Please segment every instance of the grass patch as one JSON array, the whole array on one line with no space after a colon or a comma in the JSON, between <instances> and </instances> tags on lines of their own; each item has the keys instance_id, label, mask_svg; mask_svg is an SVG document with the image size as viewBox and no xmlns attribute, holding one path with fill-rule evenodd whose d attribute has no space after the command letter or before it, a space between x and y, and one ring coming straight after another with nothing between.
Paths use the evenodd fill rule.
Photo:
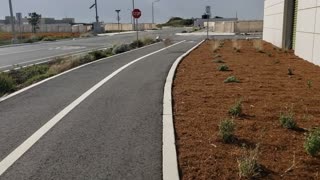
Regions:
<instances>
[{"instance_id":1,"label":"grass patch","mask_svg":"<svg viewBox=\"0 0 320 180\"><path fill-rule=\"evenodd\" d=\"M257 52L262 53L266 53L264 51L263 44L262 40L254 40L253 42L253 46L256 50Z\"/></svg>"},{"instance_id":2,"label":"grass patch","mask_svg":"<svg viewBox=\"0 0 320 180\"><path fill-rule=\"evenodd\" d=\"M297 124L294 119L294 115L292 111L287 111L289 112L283 113L280 114L280 118L279 118L281 126L287 129L295 129L297 128Z\"/></svg>"},{"instance_id":3,"label":"grass patch","mask_svg":"<svg viewBox=\"0 0 320 180\"><path fill-rule=\"evenodd\" d=\"M238 117L241 116L242 112L242 100L240 100L236 101L236 103L229 109L228 113L234 117Z\"/></svg>"},{"instance_id":4,"label":"grass patch","mask_svg":"<svg viewBox=\"0 0 320 180\"><path fill-rule=\"evenodd\" d=\"M142 39L142 42L144 46L149 45L150 45L156 42L154 39L147 37L146 37Z\"/></svg>"},{"instance_id":5,"label":"grass patch","mask_svg":"<svg viewBox=\"0 0 320 180\"><path fill-rule=\"evenodd\" d=\"M305 149L308 154L312 156L316 156L319 152L320 150L320 128L315 128L317 129L312 130L308 135L305 141L304 146Z\"/></svg>"},{"instance_id":6,"label":"grass patch","mask_svg":"<svg viewBox=\"0 0 320 180\"><path fill-rule=\"evenodd\" d=\"M212 62L216 63L226 63L221 59L217 59Z\"/></svg>"},{"instance_id":7,"label":"grass patch","mask_svg":"<svg viewBox=\"0 0 320 180\"><path fill-rule=\"evenodd\" d=\"M16 85L15 84L14 80L9 76L7 75L9 74L1 73L0 74L0 96L1 96L14 90Z\"/></svg>"},{"instance_id":8,"label":"grass patch","mask_svg":"<svg viewBox=\"0 0 320 180\"><path fill-rule=\"evenodd\" d=\"M211 48L214 53L218 52L219 49L222 48L221 41L217 40L213 41L210 42Z\"/></svg>"},{"instance_id":9,"label":"grass patch","mask_svg":"<svg viewBox=\"0 0 320 180\"><path fill-rule=\"evenodd\" d=\"M259 145L257 145L255 149L251 150L246 149L244 155L236 161L238 162L239 175L241 178L245 178L252 179L256 177L260 174L259 171L258 157L259 153Z\"/></svg>"},{"instance_id":10,"label":"grass patch","mask_svg":"<svg viewBox=\"0 0 320 180\"><path fill-rule=\"evenodd\" d=\"M229 69L230 68L226 65L220 65L218 68L219 71L228 71Z\"/></svg>"},{"instance_id":11,"label":"grass patch","mask_svg":"<svg viewBox=\"0 0 320 180\"><path fill-rule=\"evenodd\" d=\"M308 80L307 83L308 88L311 89L313 84L314 83L310 80Z\"/></svg>"},{"instance_id":12,"label":"grass patch","mask_svg":"<svg viewBox=\"0 0 320 180\"><path fill-rule=\"evenodd\" d=\"M242 52L241 51L241 45L239 41L237 40L232 40L232 42L233 50L238 53Z\"/></svg>"},{"instance_id":13,"label":"grass patch","mask_svg":"<svg viewBox=\"0 0 320 180\"><path fill-rule=\"evenodd\" d=\"M222 139L224 143L229 143L233 141L234 137L234 133L236 125L235 124L233 120L228 119L221 121L219 124L219 135Z\"/></svg>"},{"instance_id":14,"label":"grass patch","mask_svg":"<svg viewBox=\"0 0 320 180\"><path fill-rule=\"evenodd\" d=\"M231 76L227 78L224 82L225 83L240 83L240 82L235 76Z\"/></svg>"},{"instance_id":15,"label":"grass patch","mask_svg":"<svg viewBox=\"0 0 320 180\"><path fill-rule=\"evenodd\" d=\"M294 75L293 69L292 68L288 68L288 75L292 76L293 75Z\"/></svg>"},{"instance_id":16,"label":"grass patch","mask_svg":"<svg viewBox=\"0 0 320 180\"><path fill-rule=\"evenodd\" d=\"M46 73L49 69L49 65L48 64L44 64L42 65L36 65L23 68L17 69L19 70L11 70L8 74L16 83L20 85L23 84L30 79L36 76L38 76Z\"/></svg>"}]
</instances>

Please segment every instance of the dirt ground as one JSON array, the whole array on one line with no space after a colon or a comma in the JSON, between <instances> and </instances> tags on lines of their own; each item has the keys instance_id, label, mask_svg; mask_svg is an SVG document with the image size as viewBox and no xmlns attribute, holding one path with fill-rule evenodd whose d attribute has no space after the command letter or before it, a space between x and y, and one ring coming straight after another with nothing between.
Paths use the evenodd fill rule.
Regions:
<instances>
[{"instance_id":1,"label":"dirt ground","mask_svg":"<svg viewBox=\"0 0 320 180\"><path fill-rule=\"evenodd\" d=\"M221 49L214 53L210 42L206 42L184 59L178 68L174 84L173 94L174 102L174 114L179 166L182 179L239 179L238 159L242 157L245 148L250 149L259 144L259 151L258 162L262 170L258 179L319 179L320 162L319 157L312 157L303 149L307 131L315 127L319 127L320 113L320 67L299 58L292 53L274 47L270 44L263 42L263 53L257 51L253 46L253 42L244 40L238 43L241 48L240 52L235 52L231 41L225 41ZM223 120L230 117L227 110L238 100L242 100L243 115L235 120L236 125L235 142L224 144L218 134L219 129L218 124ZM291 130L283 128L280 124L279 117L281 112L289 111L290 109L293 113L300 130ZM216 55L220 55L223 60L229 67L231 71L223 72L216 69L220 64L214 62ZM241 83L224 83L225 78L233 75L239 79ZM293 70L293 75L288 75L289 68Z\"/></svg>"}]
</instances>

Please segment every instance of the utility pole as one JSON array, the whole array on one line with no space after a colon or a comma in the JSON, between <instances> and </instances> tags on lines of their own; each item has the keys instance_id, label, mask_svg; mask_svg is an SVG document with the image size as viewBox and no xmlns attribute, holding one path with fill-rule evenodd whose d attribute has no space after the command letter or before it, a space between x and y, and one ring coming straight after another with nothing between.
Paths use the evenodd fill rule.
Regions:
<instances>
[{"instance_id":1,"label":"utility pole","mask_svg":"<svg viewBox=\"0 0 320 180\"><path fill-rule=\"evenodd\" d=\"M15 43L16 41L16 37L15 26L15 22L14 18L13 13L12 3L11 0L9 0L10 15L10 20L12 28L12 32L13 38L12 39L12 43Z\"/></svg>"},{"instance_id":2,"label":"utility pole","mask_svg":"<svg viewBox=\"0 0 320 180\"><path fill-rule=\"evenodd\" d=\"M135 27L135 20L133 16L131 14L132 22L132 26L134 32L136 28ZM132 3L133 7L132 12L135 8L135 0L132 0Z\"/></svg>"},{"instance_id":3,"label":"utility pole","mask_svg":"<svg viewBox=\"0 0 320 180\"><path fill-rule=\"evenodd\" d=\"M155 22L154 13L154 3L158 2L161 0L156 0L152 2L152 24L156 23Z\"/></svg>"},{"instance_id":4,"label":"utility pole","mask_svg":"<svg viewBox=\"0 0 320 180\"><path fill-rule=\"evenodd\" d=\"M118 31L120 34L120 15L119 14L121 10L115 10L117 14L118 27Z\"/></svg>"},{"instance_id":5,"label":"utility pole","mask_svg":"<svg viewBox=\"0 0 320 180\"><path fill-rule=\"evenodd\" d=\"M95 0L95 4L96 18L96 22L98 25L99 21L98 10L97 0Z\"/></svg>"},{"instance_id":6,"label":"utility pole","mask_svg":"<svg viewBox=\"0 0 320 180\"><path fill-rule=\"evenodd\" d=\"M95 25L94 27L95 31L96 34L100 32L100 28L101 28L99 24L98 8L97 1L97 0L95 0L95 4L94 4L88 9L93 9L91 8L95 7L96 17L95 16L96 20Z\"/></svg>"}]
</instances>

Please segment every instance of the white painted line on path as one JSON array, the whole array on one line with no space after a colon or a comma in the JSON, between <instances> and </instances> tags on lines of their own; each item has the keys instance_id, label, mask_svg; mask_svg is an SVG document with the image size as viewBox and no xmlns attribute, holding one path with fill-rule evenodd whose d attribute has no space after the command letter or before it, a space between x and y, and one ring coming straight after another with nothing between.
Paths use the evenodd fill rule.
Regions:
<instances>
[{"instance_id":1,"label":"white painted line on path","mask_svg":"<svg viewBox=\"0 0 320 180\"><path fill-rule=\"evenodd\" d=\"M200 43L195 46L176 60L172 66L167 77L164 89L163 108L163 164L163 180L179 180L179 172L178 167L176 147L175 140L175 134L173 118L172 97L172 87L175 73L178 66L181 61L195 49L201 45L204 41L201 41Z\"/></svg>"},{"instance_id":2,"label":"white painted line on path","mask_svg":"<svg viewBox=\"0 0 320 180\"><path fill-rule=\"evenodd\" d=\"M0 176L11 166L25 153L42 137L68 114L82 102L98 89L115 76L128 67L137 62L142 60L143 59L172 47L184 42L185 41L182 41L156 51L139 58L123 66L102 80L83 94L69 105L66 107L61 111L45 124L38 130L26 140L0 162Z\"/></svg>"}]
</instances>

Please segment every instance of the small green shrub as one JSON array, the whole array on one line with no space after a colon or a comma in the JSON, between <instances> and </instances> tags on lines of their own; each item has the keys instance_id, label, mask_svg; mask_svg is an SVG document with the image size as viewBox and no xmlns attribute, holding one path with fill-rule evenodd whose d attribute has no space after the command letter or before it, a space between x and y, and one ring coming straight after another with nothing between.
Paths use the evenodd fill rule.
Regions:
<instances>
[{"instance_id":1,"label":"small green shrub","mask_svg":"<svg viewBox=\"0 0 320 180\"><path fill-rule=\"evenodd\" d=\"M22 84L26 82L27 80L39 75L46 74L49 69L49 66L46 64L42 64L44 65L35 65L23 68L16 70L11 70L9 73L10 76L15 80L17 84Z\"/></svg>"},{"instance_id":2,"label":"small green shrub","mask_svg":"<svg viewBox=\"0 0 320 180\"><path fill-rule=\"evenodd\" d=\"M234 52L239 53L241 52L241 49L235 48L234 47Z\"/></svg>"},{"instance_id":3,"label":"small green shrub","mask_svg":"<svg viewBox=\"0 0 320 180\"><path fill-rule=\"evenodd\" d=\"M212 62L216 63L226 63L221 59L217 59Z\"/></svg>"},{"instance_id":4,"label":"small green shrub","mask_svg":"<svg viewBox=\"0 0 320 180\"><path fill-rule=\"evenodd\" d=\"M280 60L279 59L275 59L274 62L274 64L279 64L280 62Z\"/></svg>"},{"instance_id":5,"label":"small green shrub","mask_svg":"<svg viewBox=\"0 0 320 180\"><path fill-rule=\"evenodd\" d=\"M272 53L269 52L266 54L270 57L274 56L272 54Z\"/></svg>"},{"instance_id":6,"label":"small green shrub","mask_svg":"<svg viewBox=\"0 0 320 180\"><path fill-rule=\"evenodd\" d=\"M95 59L95 58L92 54L88 54L84 56L79 58L79 65L94 61Z\"/></svg>"},{"instance_id":7,"label":"small green shrub","mask_svg":"<svg viewBox=\"0 0 320 180\"><path fill-rule=\"evenodd\" d=\"M227 119L222 121L221 121L219 125L219 136L221 136L221 137L223 141L223 142L228 143L232 141L234 136L235 126L235 124L233 120Z\"/></svg>"},{"instance_id":8,"label":"small green shrub","mask_svg":"<svg viewBox=\"0 0 320 180\"><path fill-rule=\"evenodd\" d=\"M288 75L291 75L289 76L294 75L293 70L292 68L288 68Z\"/></svg>"},{"instance_id":9,"label":"small green shrub","mask_svg":"<svg viewBox=\"0 0 320 180\"><path fill-rule=\"evenodd\" d=\"M222 58L223 57L219 54L217 54L213 57L214 59L218 58Z\"/></svg>"},{"instance_id":10,"label":"small green shrub","mask_svg":"<svg viewBox=\"0 0 320 180\"><path fill-rule=\"evenodd\" d=\"M246 150L246 152L241 158L236 161L238 161L239 175L241 177L248 178L250 179L255 177L259 175L259 168L258 159L259 151L259 147L258 145L255 149L251 150Z\"/></svg>"},{"instance_id":11,"label":"small green shrub","mask_svg":"<svg viewBox=\"0 0 320 180\"><path fill-rule=\"evenodd\" d=\"M307 153L312 156L316 156L319 153L320 149L320 128L315 128L317 129L312 130L308 135L306 140L304 144L304 147Z\"/></svg>"},{"instance_id":12,"label":"small green shrub","mask_svg":"<svg viewBox=\"0 0 320 180\"><path fill-rule=\"evenodd\" d=\"M13 79L5 73L0 73L0 96L1 96L13 90L14 90L15 87L15 83Z\"/></svg>"},{"instance_id":13,"label":"small green shrub","mask_svg":"<svg viewBox=\"0 0 320 180\"><path fill-rule=\"evenodd\" d=\"M218 70L221 71L228 71L229 69L230 68L226 65L222 65L218 67Z\"/></svg>"},{"instance_id":14,"label":"small green shrub","mask_svg":"<svg viewBox=\"0 0 320 180\"><path fill-rule=\"evenodd\" d=\"M312 81L310 80L308 80L307 83L309 89L313 88L312 87Z\"/></svg>"},{"instance_id":15,"label":"small green shrub","mask_svg":"<svg viewBox=\"0 0 320 180\"><path fill-rule=\"evenodd\" d=\"M136 40L134 41L129 45L131 49L142 47L144 46L144 42L140 40Z\"/></svg>"},{"instance_id":16,"label":"small green shrub","mask_svg":"<svg viewBox=\"0 0 320 180\"><path fill-rule=\"evenodd\" d=\"M242 113L242 102L240 99L239 101L235 101L237 102L229 109L228 113L233 116L235 117L239 117Z\"/></svg>"},{"instance_id":17,"label":"small green shrub","mask_svg":"<svg viewBox=\"0 0 320 180\"><path fill-rule=\"evenodd\" d=\"M150 38L147 37L143 39L142 42L144 46L147 45L149 45L155 43L155 40L151 38Z\"/></svg>"},{"instance_id":18,"label":"small green shrub","mask_svg":"<svg viewBox=\"0 0 320 180\"><path fill-rule=\"evenodd\" d=\"M114 47L112 53L115 54L123 53L128 51L132 49L131 48L132 43L130 46L127 44L124 44Z\"/></svg>"},{"instance_id":19,"label":"small green shrub","mask_svg":"<svg viewBox=\"0 0 320 180\"><path fill-rule=\"evenodd\" d=\"M292 111L288 111L290 112L282 113L280 114L280 118L279 118L281 126L287 129L293 129L297 128L297 124L294 119L294 115Z\"/></svg>"},{"instance_id":20,"label":"small green shrub","mask_svg":"<svg viewBox=\"0 0 320 180\"><path fill-rule=\"evenodd\" d=\"M89 54L93 56L95 60L107 57L106 53L104 52L106 51L98 50L96 51L90 52Z\"/></svg>"},{"instance_id":21,"label":"small green shrub","mask_svg":"<svg viewBox=\"0 0 320 180\"><path fill-rule=\"evenodd\" d=\"M47 74L43 74L35 76L34 76L26 81L26 82L23 83L23 87L25 87L37 82L38 82L54 75L56 74L45 73Z\"/></svg>"},{"instance_id":22,"label":"small green shrub","mask_svg":"<svg viewBox=\"0 0 320 180\"><path fill-rule=\"evenodd\" d=\"M44 41L56 41L58 39L54 37L45 37L41 40Z\"/></svg>"},{"instance_id":23,"label":"small green shrub","mask_svg":"<svg viewBox=\"0 0 320 180\"><path fill-rule=\"evenodd\" d=\"M240 82L235 76L231 76L227 78L224 82L225 83L240 83Z\"/></svg>"}]
</instances>

